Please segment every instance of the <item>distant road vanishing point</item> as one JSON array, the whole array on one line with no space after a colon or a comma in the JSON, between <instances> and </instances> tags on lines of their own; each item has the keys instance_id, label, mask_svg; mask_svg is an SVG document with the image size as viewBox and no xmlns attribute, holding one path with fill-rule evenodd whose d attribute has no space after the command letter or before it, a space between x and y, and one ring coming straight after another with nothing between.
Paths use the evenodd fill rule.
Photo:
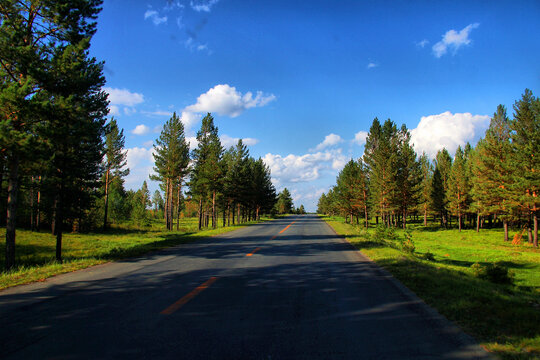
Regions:
<instances>
[{"instance_id":1,"label":"distant road vanishing point","mask_svg":"<svg viewBox=\"0 0 540 360\"><path fill-rule=\"evenodd\" d=\"M205 359L481 359L490 357L473 340L431 309L394 279L357 251L315 215L288 217L251 226L219 236L149 254L143 257L103 265L0 292L0 357L19 359L42 358L69 359L89 358Z\"/></svg>"}]
</instances>

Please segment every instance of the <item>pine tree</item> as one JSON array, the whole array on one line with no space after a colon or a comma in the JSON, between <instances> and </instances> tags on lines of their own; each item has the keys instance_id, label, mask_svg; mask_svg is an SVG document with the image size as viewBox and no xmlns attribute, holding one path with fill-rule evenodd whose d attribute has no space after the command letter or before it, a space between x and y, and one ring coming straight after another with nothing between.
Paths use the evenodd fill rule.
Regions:
<instances>
[{"instance_id":1,"label":"pine tree","mask_svg":"<svg viewBox=\"0 0 540 360\"><path fill-rule=\"evenodd\" d=\"M222 177L224 172L222 160L223 150L218 134L218 129L214 124L214 120L211 114L209 113L203 118L201 128L197 134L198 147L193 152L193 158L194 166L190 186L192 193L199 198L199 229L202 229L203 215L203 207L210 196L211 205L212 227L217 227L216 201L216 197L222 186Z\"/></svg>"},{"instance_id":2,"label":"pine tree","mask_svg":"<svg viewBox=\"0 0 540 360\"><path fill-rule=\"evenodd\" d=\"M91 0L82 0L68 5L59 1L38 2L30 0L5 1L0 8L0 104L0 145L2 153L6 156L6 166L9 174L6 237L6 269L12 269L15 258L15 235L17 204L17 197L20 181L20 165L32 160L32 150L35 146L35 139L45 140L37 136L36 125L46 126L51 118L61 118L70 122L80 115L77 110L65 118L70 109L81 110L83 117L88 118L88 111L91 105L88 101L80 108L75 104L90 93L97 93L103 82L98 63L93 59L88 58L89 41L96 30L95 20L100 10L101 1ZM73 87L72 98L60 114L59 108L48 101L53 100L56 105L67 100L65 91L59 88L65 83L65 89ZM100 103L94 118L101 118L102 112ZM61 231L58 239L61 240Z\"/></svg>"},{"instance_id":3,"label":"pine tree","mask_svg":"<svg viewBox=\"0 0 540 360\"><path fill-rule=\"evenodd\" d=\"M375 118L369 132L366 142L364 154L364 161L367 166L369 175L372 201L373 206L386 225L390 227L391 221L391 216L395 215L396 191L397 161L398 144L397 137L397 126L389 119L381 126L377 118Z\"/></svg>"},{"instance_id":4,"label":"pine tree","mask_svg":"<svg viewBox=\"0 0 540 360\"><path fill-rule=\"evenodd\" d=\"M452 214L458 217L458 225L459 231L461 231L462 225L462 215L467 212L470 193L470 189L467 166L468 167L463 150L458 146L455 156L454 162L451 169L448 181L448 188L446 194L447 207Z\"/></svg>"},{"instance_id":5,"label":"pine tree","mask_svg":"<svg viewBox=\"0 0 540 360\"><path fill-rule=\"evenodd\" d=\"M432 186L433 168L429 159L424 152L420 158L419 158L421 178L419 186L420 188L417 208L423 215L423 220L424 226L427 226L427 220L428 212L430 209L430 202L432 190Z\"/></svg>"},{"instance_id":6,"label":"pine tree","mask_svg":"<svg viewBox=\"0 0 540 360\"><path fill-rule=\"evenodd\" d=\"M436 156L435 163L435 170L439 172L437 180L441 182L442 187L440 189L437 183L437 191L442 193L435 195L436 203L436 210L440 213L441 219L441 223L445 228L448 224L447 203L447 198L446 194L448 190L448 181L450 174L452 166L452 159L448 151L444 148L438 151ZM435 191L435 183L433 186L433 191ZM434 179L435 182L435 176Z\"/></svg>"},{"instance_id":7,"label":"pine tree","mask_svg":"<svg viewBox=\"0 0 540 360\"><path fill-rule=\"evenodd\" d=\"M152 198L152 202L154 206L155 217L156 215L157 217L158 212L164 210L164 201L159 190L155 190L154 194Z\"/></svg>"},{"instance_id":8,"label":"pine tree","mask_svg":"<svg viewBox=\"0 0 540 360\"><path fill-rule=\"evenodd\" d=\"M526 212L528 217L533 219L533 235L529 229L529 240L533 240L534 246L538 248L538 215L540 208L540 161L539 157L540 151L540 120L538 108L540 100L534 96L530 90L526 89L521 99L514 104L514 119L510 122L512 151L512 161L513 167L512 171L513 181L510 191L513 201Z\"/></svg>"},{"instance_id":9,"label":"pine tree","mask_svg":"<svg viewBox=\"0 0 540 360\"><path fill-rule=\"evenodd\" d=\"M283 214L292 213L293 211L293 201L290 193L288 189L284 188L279 194L278 196L278 200L275 205L279 214Z\"/></svg>"},{"instance_id":10,"label":"pine tree","mask_svg":"<svg viewBox=\"0 0 540 360\"><path fill-rule=\"evenodd\" d=\"M165 210L166 226L168 230L173 230L173 218L174 210L175 186L177 191L177 205L179 201L182 183L190 171L189 162L189 145L186 141L184 131L184 126L175 112L173 115L165 124L159 138L156 141L154 155L155 165L154 170L157 174L150 177L153 180L161 181L165 192Z\"/></svg>"},{"instance_id":11,"label":"pine tree","mask_svg":"<svg viewBox=\"0 0 540 360\"><path fill-rule=\"evenodd\" d=\"M276 201L276 196L275 189L271 181L271 176L269 168L260 157L258 160L251 163L252 182L253 204L255 211L255 218L259 220L261 212L271 210Z\"/></svg>"},{"instance_id":12,"label":"pine tree","mask_svg":"<svg viewBox=\"0 0 540 360\"><path fill-rule=\"evenodd\" d=\"M105 151L104 166L105 170L104 189L105 198L104 205L104 215L103 230L107 228L109 196L109 186L115 178L119 178L127 176L129 173L129 169L125 167L127 163L127 151L124 150L125 138L123 134L123 129L120 130L115 119L112 117L105 131Z\"/></svg>"},{"instance_id":13,"label":"pine tree","mask_svg":"<svg viewBox=\"0 0 540 360\"><path fill-rule=\"evenodd\" d=\"M410 133L404 124L397 134L398 146L396 165L397 174L395 178L397 187L396 192L396 207L398 208L402 218L402 225L405 230L406 227L406 220L410 210L415 208L418 201L420 187L419 186L421 180L420 165L416 160L416 153L410 143Z\"/></svg>"},{"instance_id":14,"label":"pine tree","mask_svg":"<svg viewBox=\"0 0 540 360\"><path fill-rule=\"evenodd\" d=\"M505 240L508 241L508 221L511 217L512 209L510 198L509 190L513 181L510 173L511 159L511 150L509 121L506 114L506 110L503 105L499 105L491 120L490 124L485 134L484 138L479 141L470 161L471 165L472 187L471 191L472 197L472 206L476 211L478 215L477 222L477 232L480 227L480 216L487 215L495 215L502 218L505 231Z\"/></svg>"}]
</instances>

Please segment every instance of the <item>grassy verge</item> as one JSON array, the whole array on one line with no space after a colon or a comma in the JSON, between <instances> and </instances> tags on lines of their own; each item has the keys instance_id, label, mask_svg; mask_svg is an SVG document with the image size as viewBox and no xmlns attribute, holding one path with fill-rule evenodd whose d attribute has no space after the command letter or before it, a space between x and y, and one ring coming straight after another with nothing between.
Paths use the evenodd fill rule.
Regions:
<instances>
[{"instance_id":1,"label":"grassy verge","mask_svg":"<svg viewBox=\"0 0 540 360\"><path fill-rule=\"evenodd\" d=\"M366 231L363 227L345 224L342 218L324 217L337 233L345 236L352 244L377 263L385 268L420 297L446 317L458 324L468 333L476 338L484 348L504 359L540 359L540 251L527 244L515 245L502 241L502 229L482 230L479 234L472 230L443 230L415 225L410 226L415 249L414 253L404 252L401 241L406 237L402 230L396 230L394 234L387 234L381 238L374 227ZM476 262L486 268L496 263L508 268L515 276L513 285L495 283L478 277L474 270Z\"/></svg>"},{"instance_id":2,"label":"grassy verge","mask_svg":"<svg viewBox=\"0 0 540 360\"><path fill-rule=\"evenodd\" d=\"M151 227L141 228L128 224L113 227L105 232L99 232L79 234L66 233L63 238L63 263L55 262L55 238L49 232L33 232L26 230L17 230L16 249L16 258L17 268L9 272L5 272L3 268L3 261L0 267L0 289L42 280L58 274L69 272L110 261L144 254L148 252L180 244L192 242L200 239L239 229L249 224L197 231L197 218L183 218L180 223L179 231L164 231L165 226L162 220L154 220ZM5 228L1 228L0 233L0 248L5 248ZM264 217L262 221L270 219Z\"/></svg>"}]
</instances>

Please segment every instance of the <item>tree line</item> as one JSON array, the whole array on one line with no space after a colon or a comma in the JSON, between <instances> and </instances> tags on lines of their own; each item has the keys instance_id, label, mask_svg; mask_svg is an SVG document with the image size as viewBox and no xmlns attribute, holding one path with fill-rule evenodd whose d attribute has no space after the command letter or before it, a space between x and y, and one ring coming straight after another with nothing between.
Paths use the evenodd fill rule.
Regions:
<instances>
[{"instance_id":1,"label":"tree line","mask_svg":"<svg viewBox=\"0 0 540 360\"><path fill-rule=\"evenodd\" d=\"M197 204L198 228L209 227L216 228L220 219L223 226L259 219L261 214L271 212L276 202L276 192L271 180L270 170L261 158L257 160L250 156L247 148L240 139L236 145L225 150L221 143L212 115L208 113L202 120L202 125L196 136L197 146L190 154L189 145L185 137L183 124L175 113L166 123L154 146L155 174L150 178L160 182L164 195L166 227L172 231L175 217L178 221L184 198L183 186L188 186L187 201Z\"/></svg>"},{"instance_id":2,"label":"tree line","mask_svg":"<svg viewBox=\"0 0 540 360\"><path fill-rule=\"evenodd\" d=\"M440 226L446 228L452 225L453 218L460 231L464 226L475 227L478 232L484 226L500 226L504 228L504 240L509 241L508 229L510 225L518 229L518 238L527 232L528 241L538 247L538 218L540 206L540 99L534 96L527 88L519 101L515 101L513 119L509 119L504 105L498 106L482 139L473 148L468 142L463 148L459 145L453 159L445 148L441 149L432 160L424 153L419 157L412 147L410 133L404 124L399 130L395 123L388 118L382 125L376 117L370 128L362 158L348 162L339 174L333 187L319 198L318 212L331 215L338 214L344 215L348 221L363 219L364 226L368 227L369 219L374 217L377 224L406 228L408 219L421 217L425 227L430 216L440 221Z\"/></svg>"},{"instance_id":3,"label":"tree line","mask_svg":"<svg viewBox=\"0 0 540 360\"><path fill-rule=\"evenodd\" d=\"M111 222L131 221L148 226L151 217L165 216L167 229L173 229L174 218L178 222L180 210L190 203L198 203L199 227L216 226L219 213L228 225L258 218L261 213L272 211L277 200L274 188L270 181L270 172L261 159L253 159L242 142L227 150L222 147L211 115L207 114L197 135L198 147L190 153L182 124L175 114L165 125L155 147L155 175L151 178L160 181L164 196L157 190L151 198L146 180L138 191L125 190L123 178L130 172L126 167L125 138L115 119L108 120L108 94L101 90L105 84L103 63L89 55L90 42L97 28L96 20L101 8L102 0L59 1L55 0L7 0L0 4L0 220L6 224L5 270L15 267L16 228L26 227L36 232L47 227L56 238L56 260L62 262L62 236L65 231L82 231L108 227ZM184 199L185 185L189 185L188 198Z\"/></svg>"}]
</instances>

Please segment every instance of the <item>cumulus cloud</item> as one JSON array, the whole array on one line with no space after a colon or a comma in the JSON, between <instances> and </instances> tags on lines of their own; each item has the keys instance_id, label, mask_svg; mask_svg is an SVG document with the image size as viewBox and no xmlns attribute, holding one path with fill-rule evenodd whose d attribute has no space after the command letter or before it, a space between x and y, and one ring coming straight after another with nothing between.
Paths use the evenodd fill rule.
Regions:
<instances>
[{"instance_id":1,"label":"cumulus cloud","mask_svg":"<svg viewBox=\"0 0 540 360\"><path fill-rule=\"evenodd\" d=\"M120 114L120 110L118 106L114 105L109 105L109 114L114 116L114 115L118 116Z\"/></svg>"},{"instance_id":2,"label":"cumulus cloud","mask_svg":"<svg viewBox=\"0 0 540 360\"><path fill-rule=\"evenodd\" d=\"M449 111L436 115L423 116L416 128L411 130L411 142L418 154L425 152L430 158L434 158L438 150L444 147L453 154L459 145L463 146L468 142L474 143L483 133L489 124L490 118L488 115L473 115L470 113L459 113L453 114Z\"/></svg>"},{"instance_id":3,"label":"cumulus cloud","mask_svg":"<svg viewBox=\"0 0 540 360\"><path fill-rule=\"evenodd\" d=\"M196 137L192 136L193 137L186 137L186 141L188 142L190 150L191 150L195 149L198 145L198 141L197 141Z\"/></svg>"},{"instance_id":4,"label":"cumulus cloud","mask_svg":"<svg viewBox=\"0 0 540 360\"><path fill-rule=\"evenodd\" d=\"M153 148L134 147L127 149L127 166L130 170L129 174L125 179L126 188L131 189L137 189L141 187L143 181L148 181L150 173L153 173L153 166L154 162L153 155Z\"/></svg>"},{"instance_id":5,"label":"cumulus cloud","mask_svg":"<svg viewBox=\"0 0 540 360\"><path fill-rule=\"evenodd\" d=\"M302 155L298 155L290 154L286 156L282 156L278 154L267 153L262 159L270 169L275 184L306 182L312 181L318 179L321 175L322 171L331 169L336 170L340 170L348 160L342 153L342 149L335 149L322 152L310 153Z\"/></svg>"},{"instance_id":6,"label":"cumulus cloud","mask_svg":"<svg viewBox=\"0 0 540 360\"><path fill-rule=\"evenodd\" d=\"M195 124L200 120L202 116L199 114L187 111L183 111L180 118L186 129L188 129L192 128L194 124Z\"/></svg>"},{"instance_id":7,"label":"cumulus cloud","mask_svg":"<svg viewBox=\"0 0 540 360\"><path fill-rule=\"evenodd\" d=\"M120 89L116 88L104 87L103 90L109 94L108 99L112 105L122 105L131 107L138 104L142 103L144 101L144 97L142 94L131 92L126 89Z\"/></svg>"},{"instance_id":8,"label":"cumulus cloud","mask_svg":"<svg viewBox=\"0 0 540 360\"><path fill-rule=\"evenodd\" d=\"M192 9L198 12L210 12L213 5L217 4L220 0L207 0L205 1L192 1L191 0L190 5Z\"/></svg>"},{"instance_id":9,"label":"cumulus cloud","mask_svg":"<svg viewBox=\"0 0 540 360\"><path fill-rule=\"evenodd\" d=\"M143 124L139 124L141 125L137 125L132 131L132 134L137 135L144 135L150 132L150 128L147 126Z\"/></svg>"},{"instance_id":10,"label":"cumulus cloud","mask_svg":"<svg viewBox=\"0 0 540 360\"><path fill-rule=\"evenodd\" d=\"M215 86L203 94L199 96L196 103L185 108L185 111L197 113L212 112L231 117L236 117L249 108L264 106L275 99L274 94L264 95L261 91L257 91L255 98L250 90L243 95L234 88L226 84L221 84Z\"/></svg>"},{"instance_id":11,"label":"cumulus cloud","mask_svg":"<svg viewBox=\"0 0 540 360\"><path fill-rule=\"evenodd\" d=\"M160 17L157 11L150 9L145 12L144 17L145 20L150 19L153 23L155 26L162 24L162 23L166 23L168 19L167 16Z\"/></svg>"},{"instance_id":12,"label":"cumulus cloud","mask_svg":"<svg viewBox=\"0 0 540 360\"><path fill-rule=\"evenodd\" d=\"M328 147L334 146L344 141L343 140L339 135L337 135L332 133L328 135L327 135L323 141L315 147L315 151L319 151L324 149Z\"/></svg>"},{"instance_id":13,"label":"cumulus cloud","mask_svg":"<svg viewBox=\"0 0 540 360\"><path fill-rule=\"evenodd\" d=\"M378 64L372 62L368 63L367 68L367 69L371 69L379 66Z\"/></svg>"},{"instance_id":14,"label":"cumulus cloud","mask_svg":"<svg viewBox=\"0 0 540 360\"><path fill-rule=\"evenodd\" d=\"M234 138L225 134L220 137L221 144L226 148L228 148L232 146L235 146L240 138ZM243 144L248 146L252 146L258 143L259 141L258 139L252 138L242 138Z\"/></svg>"},{"instance_id":15,"label":"cumulus cloud","mask_svg":"<svg viewBox=\"0 0 540 360\"><path fill-rule=\"evenodd\" d=\"M355 134L355 139L354 137L353 142L359 145L363 145L366 143L366 139L368 135L369 134L365 131L360 131Z\"/></svg>"},{"instance_id":16,"label":"cumulus cloud","mask_svg":"<svg viewBox=\"0 0 540 360\"><path fill-rule=\"evenodd\" d=\"M471 31L479 26L479 23L470 24L458 32L454 29L448 31L443 35L442 40L436 43L432 48L434 56L438 58L446 54L449 49L455 54L459 48L465 45L469 45L471 42L469 35Z\"/></svg>"}]
</instances>

